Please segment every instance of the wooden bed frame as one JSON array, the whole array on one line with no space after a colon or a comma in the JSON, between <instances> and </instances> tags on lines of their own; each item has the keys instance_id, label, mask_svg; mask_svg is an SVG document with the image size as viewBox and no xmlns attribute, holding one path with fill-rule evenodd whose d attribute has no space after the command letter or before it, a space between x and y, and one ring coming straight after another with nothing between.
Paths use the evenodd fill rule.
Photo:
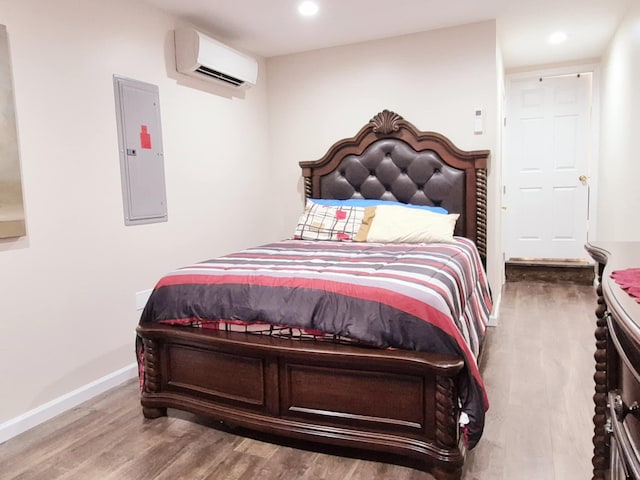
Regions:
<instances>
[{"instance_id":1,"label":"wooden bed frame","mask_svg":"<svg viewBox=\"0 0 640 480\"><path fill-rule=\"evenodd\" d=\"M143 343L144 389L141 398L144 416L148 419L166 415L168 407L183 410L232 425L277 436L331 446L340 454L362 454L366 457L408 465L430 472L439 480L458 480L461 476L466 451L458 425L457 380L465 364L461 358L439 354L291 340L248 334L158 325L139 326L137 332ZM309 198L375 198L396 199L407 203L440 204L450 212L460 213L456 233L474 239L483 258L486 254L486 169L489 151L462 152L442 135L420 131L395 113L385 110L377 115L353 137L336 142L321 160L300 163L305 183L305 195Z\"/></svg>"}]
</instances>

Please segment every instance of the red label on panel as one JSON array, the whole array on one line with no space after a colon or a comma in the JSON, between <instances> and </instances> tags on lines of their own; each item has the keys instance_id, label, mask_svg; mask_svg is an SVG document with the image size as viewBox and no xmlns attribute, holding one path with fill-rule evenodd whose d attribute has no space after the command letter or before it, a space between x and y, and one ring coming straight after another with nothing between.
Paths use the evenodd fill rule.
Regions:
<instances>
[{"instance_id":1,"label":"red label on panel","mask_svg":"<svg viewBox=\"0 0 640 480\"><path fill-rule=\"evenodd\" d=\"M140 140L141 148L144 149L150 149L152 148L151 143L151 137L147 130L147 126L145 125L141 125Z\"/></svg>"}]
</instances>

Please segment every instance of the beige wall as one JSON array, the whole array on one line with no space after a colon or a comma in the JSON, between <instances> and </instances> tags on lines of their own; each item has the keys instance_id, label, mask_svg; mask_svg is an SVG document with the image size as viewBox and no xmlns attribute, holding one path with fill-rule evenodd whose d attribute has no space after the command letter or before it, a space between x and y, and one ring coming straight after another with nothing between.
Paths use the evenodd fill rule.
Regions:
<instances>
[{"instance_id":1,"label":"beige wall","mask_svg":"<svg viewBox=\"0 0 640 480\"><path fill-rule=\"evenodd\" d=\"M280 224L282 235L290 233L290 226L297 218L302 207L302 185L297 161L318 159L338 139L352 136L374 115L385 108L397 112L423 130L437 131L447 136L461 149L490 149L493 155L489 175L489 222L489 276L494 289L499 292L502 277L501 248L499 230L498 184L500 172L498 142L498 70L502 70L497 60L496 33L495 22L490 21L451 28L267 59L269 85L268 92L270 117L269 128L272 162L277 167L278 183L281 187ZM476 108L485 109L485 134L473 134L473 115Z\"/></svg>"},{"instance_id":2,"label":"beige wall","mask_svg":"<svg viewBox=\"0 0 640 480\"><path fill-rule=\"evenodd\" d=\"M268 179L267 103L263 61L258 86L249 91L244 99L224 97L176 83L170 34L175 25L174 18L130 0L0 0L0 23L7 26L12 57L28 238L0 242L0 384L2 388L0 423L21 414L134 362L133 339L139 313L135 308L135 292L151 288L160 275L177 266L276 238L264 215L272 192L264 189ZM159 86L163 133L169 219L168 223L124 227L112 74L122 75Z\"/></svg>"},{"instance_id":3,"label":"beige wall","mask_svg":"<svg viewBox=\"0 0 640 480\"><path fill-rule=\"evenodd\" d=\"M598 226L596 234L596 240L638 240L640 236L640 223L634 213L640 204L640 191L638 187L640 176L640 89L637 82L640 77L640 5L636 1L617 31L602 62L600 157L598 196Z\"/></svg>"}]
</instances>

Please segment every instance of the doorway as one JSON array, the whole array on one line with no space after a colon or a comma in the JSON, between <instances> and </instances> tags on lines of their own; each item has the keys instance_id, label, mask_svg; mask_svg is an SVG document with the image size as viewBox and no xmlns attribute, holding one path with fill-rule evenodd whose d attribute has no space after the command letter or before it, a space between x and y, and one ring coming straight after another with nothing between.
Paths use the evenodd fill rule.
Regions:
<instances>
[{"instance_id":1,"label":"doorway","mask_svg":"<svg viewBox=\"0 0 640 480\"><path fill-rule=\"evenodd\" d=\"M593 177L590 173L594 147L592 139L593 125L592 120L593 72L585 72L557 75L530 74L514 76L508 80L507 101L507 116L505 122L505 150L503 197L505 261L512 262L587 263L588 257L584 248L589 232L589 203Z\"/></svg>"}]
</instances>

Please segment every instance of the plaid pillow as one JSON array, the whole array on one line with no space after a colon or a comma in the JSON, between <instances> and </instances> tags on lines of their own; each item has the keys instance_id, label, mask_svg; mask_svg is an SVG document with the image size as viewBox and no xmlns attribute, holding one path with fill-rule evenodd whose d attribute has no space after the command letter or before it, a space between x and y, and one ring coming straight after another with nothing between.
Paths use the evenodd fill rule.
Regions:
<instances>
[{"instance_id":1,"label":"plaid pillow","mask_svg":"<svg viewBox=\"0 0 640 480\"><path fill-rule=\"evenodd\" d=\"M300 217L294 235L294 239L314 240L352 241L358 232L362 223L365 211L365 207L335 206L326 206L308 202L304 212Z\"/></svg>"}]
</instances>

